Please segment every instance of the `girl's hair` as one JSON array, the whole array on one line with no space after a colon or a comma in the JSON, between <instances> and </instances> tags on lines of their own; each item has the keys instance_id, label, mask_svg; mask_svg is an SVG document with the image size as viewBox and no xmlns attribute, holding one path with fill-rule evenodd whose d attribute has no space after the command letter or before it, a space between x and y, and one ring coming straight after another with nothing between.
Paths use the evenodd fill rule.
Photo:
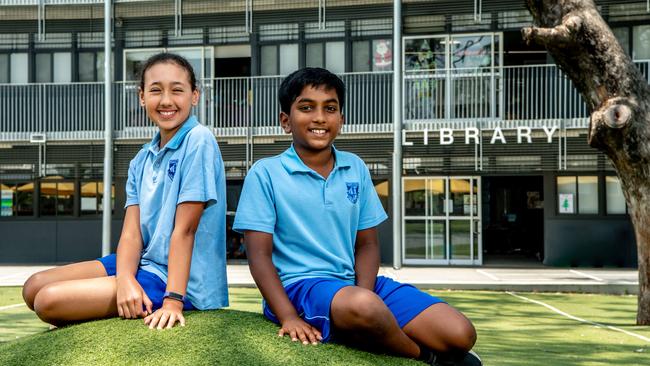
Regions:
<instances>
[{"instance_id":1,"label":"girl's hair","mask_svg":"<svg viewBox=\"0 0 650 366\"><path fill-rule=\"evenodd\" d=\"M181 56L176 54L163 52L154 55L147 59L145 63L142 66L142 68L139 74L140 84L140 90L144 90L145 82L144 78L146 71L152 67L157 64L164 63L173 63L186 70L189 76L191 85L192 91L196 91L196 79L195 74L193 68L189 62L185 58Z\"/></svg>"}]
</instances>

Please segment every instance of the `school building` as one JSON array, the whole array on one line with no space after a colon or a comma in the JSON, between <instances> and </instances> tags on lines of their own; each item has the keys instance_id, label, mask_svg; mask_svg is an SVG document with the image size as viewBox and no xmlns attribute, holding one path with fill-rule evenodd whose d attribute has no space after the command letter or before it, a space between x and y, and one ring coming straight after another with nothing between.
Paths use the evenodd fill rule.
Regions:
<instances>
[{"instance_id":1,"label":"school building","mask_svg":"<svg viewBox=\"0 0 650 366\"><path fill-rule=\"evenodd\" d=\"M279 129L277 91L283 76L302 66L321 66L339 74L347 85L346 124L335 146L359 154L367 163L390 219L379 227L382 263L402 265L481 265L512 262L564 266L637 266L635 240L618 178L605 156L587 145L588 114L580 95L542 47L524 45L519 30L533 21L521 0L114 0L111 26L112 60L113 187L110 199L103 197L104 145L104 3L97 0L0 0L0 263L58 263L92 259L101 255L102 212L111 202L113 243L117 243L124 214L125 186L129 161L156 130L138 104L136 75L144 59L159 51L177 52L190 60L200 80L201 100L195 111L201 122L213 130L222 152L227 176L228 207L231 223L247 169L258 159L280 153L290 145L290 138ZM597 6L623 46L647 78L650 65L650 4L645 0L597 0ZM402 185L397 197L391 193L396 177ZM395 81L402 91L399 104L393 94ZM393 175L393 151L402 168ZM399 75L393 76L395 62L400 62ZM393 48L395 38L401 41L401 47Z\"/></svg>"}]
</instances>

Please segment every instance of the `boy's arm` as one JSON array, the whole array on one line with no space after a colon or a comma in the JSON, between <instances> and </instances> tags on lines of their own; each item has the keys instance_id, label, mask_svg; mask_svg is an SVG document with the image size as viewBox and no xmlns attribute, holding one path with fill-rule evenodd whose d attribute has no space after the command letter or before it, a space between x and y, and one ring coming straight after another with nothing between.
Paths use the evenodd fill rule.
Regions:
<instances>
[{"instance_id":1,"label":"boy's arm","mask_svg":"<svg viewBox=\"0 0 650 366\"><path fill-rule=\"evenodd\" d=\"M273 312L281 323L281 328L278 335L283 336L288 333L293 341L300 339L304 345L310 343L315 344L322 339L320 331L303 321L298 315L293 305L286 294L278 275L272 260L273 238L272 234L256 231L245 231L244 235L250 271L255 281L257 286Z\"/></svg>"},{"instance_id":2,"label":"boy's arm","mask_svg":"<svg viewBox=\"0 0 650 366\"><path fill-rule=\"evenodd\" d=\"M374 291L375 284L380 262L380 253L376 227L357 231L355 246L355 265L356 285Z\"/></svg>"},{"instance_id":3,"label":"boy's arm","mask_svg":"<svg viewBox=\"0 0 650 366\"><path fill-rule=\"evenodd\" d=\"M174 227L170 240L168 259L168 278L166 292L174 292L185 296L188 282L195 235L205 206L205 202L184 202L177 205ZM158 329L171 328L178 321L183 327L186 323L182 313L184 302L170 298L164 298L162 308L145 318L145 323L152 329L157 327Z\"/></svg>"},{"instance_id":4,"label":"boy's arm","mask_svg":"<svg viewBox=\"0 0 650 366\"><path fill-rule=\"evenodd\" d=\"M140 228L140 211L138 205L132 205L127 207L123 226L117 250L116 267L117 306L119 316L125 318L132 318L143 317L150 313L152 304L140 285L135 278L138 268L143 244ZM143 311L143 303L147 309L147 311Z\"/></svg>"}]
</instances>

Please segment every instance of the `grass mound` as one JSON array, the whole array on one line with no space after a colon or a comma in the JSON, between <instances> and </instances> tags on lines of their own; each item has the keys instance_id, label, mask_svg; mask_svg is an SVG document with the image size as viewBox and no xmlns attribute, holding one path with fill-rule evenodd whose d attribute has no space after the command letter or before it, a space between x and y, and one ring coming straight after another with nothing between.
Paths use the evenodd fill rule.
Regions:
<instances>
[{"instance_id":1,"label":"grass mound","mask_svg":"<svg viewBox=\"0 0 650 366\"><path fill-rule=\"evenodd\" d=\"M368 365L386 364L397 365L417 365L421 363L399 358L372 354L333 344L307 346L275 336L278 327L263 318L262 314L233 310L186 312L187 327L177 326L170 330L160 331L148 329L140 320L129 320L113 319L97 321L67 327L30 336L0 345L0 365L113 365L136 364L201 365Z\"/></svg>"}]
</instances>

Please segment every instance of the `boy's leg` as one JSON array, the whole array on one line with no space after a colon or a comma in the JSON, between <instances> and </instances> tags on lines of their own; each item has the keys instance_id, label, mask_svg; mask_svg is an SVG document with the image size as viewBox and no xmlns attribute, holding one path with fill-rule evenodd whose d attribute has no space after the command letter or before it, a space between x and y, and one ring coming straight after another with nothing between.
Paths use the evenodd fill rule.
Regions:
<instances>
[{"instance_id":1,"label":"boy's leg","mask_svg":"<svg viewBox=\"0 0 650 366\"><path fill-rule=\"evenodd\" d=\"M101 277L54 282L44 285L36 295L34 302L34 310L41 320L57 326L83 321L117 316L116 293L116 281L114 276Z\"/></svg>"},{"instance_id":2,"label":"boy's leg","mask_svg":"<svg viewBox=\"0 0 650 366\"><path fill-rule=\"evenodd\" d=\"M476 340L476 332L471 322L462 314L452 307L444 303L438 303L428 307L405 325L403 329L408 336L419 344L438 352L453 352L464 353L470 351Z\"/></svg>"},{"instance_id":3,"label":"boy's leg","mask_svg":"<svg viewBox=\"0 0 650 366\"><path fill-rule=\"evenodd\" d=\"M94 278L107 276L106 270L100 261L96 260L92 260L58 267L36 273L29 277L23 286L23 297L27 305L30 309L34 310L34 300L38 292L45 286L52 283L63 281Z\"/></svg>"},{"instance_id":4,"label":"boy's leg","mask_svg":"<svg viewBox=\"0 0 650 366\"><path fill-rule=\"evenodd\" d=\"M420 348L399 326L395 318L389 309L384 303L374 292L355 286L348 286L338 291L332 300L330 316L337 335L347 340L353 341L357 347L380 347L385 351L406 357L415 358L420 355Z\"/></svg>"}]
</instances>

